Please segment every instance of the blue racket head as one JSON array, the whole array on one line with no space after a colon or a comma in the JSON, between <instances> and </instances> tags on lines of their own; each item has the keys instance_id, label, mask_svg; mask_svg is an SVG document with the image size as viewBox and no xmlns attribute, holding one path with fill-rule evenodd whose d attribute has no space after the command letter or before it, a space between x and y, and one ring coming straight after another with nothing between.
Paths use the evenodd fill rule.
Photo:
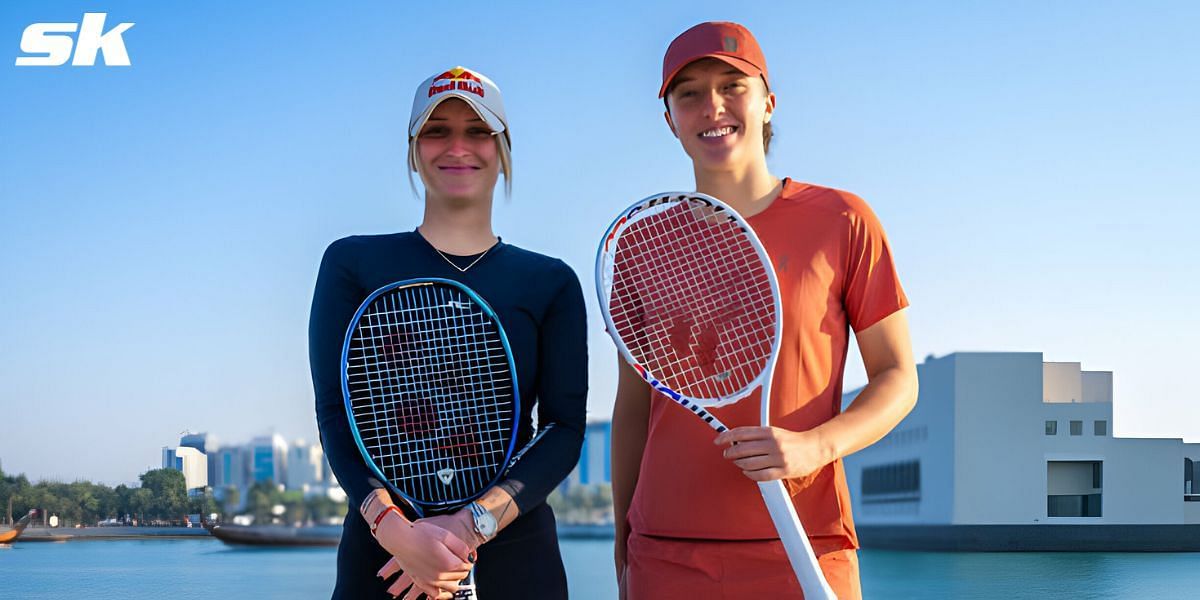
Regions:
<instances>
[{"instance_id":1,"label":"blue racket head","mask_svg":"<svg viewBox=\"0 0 1200 600\"><path fill-rule=\"evenodd\" d=\"M520 408L515 366L505 333L493 309L473 291L456 281L427 278L395 282L373 292L361 305L349 325L343 349L343 390L348 418L359 449L374 473L422 516L428 512L454 508L471 501L495 484L506 468L514 448Z\"/></svg>"}]
</instances>

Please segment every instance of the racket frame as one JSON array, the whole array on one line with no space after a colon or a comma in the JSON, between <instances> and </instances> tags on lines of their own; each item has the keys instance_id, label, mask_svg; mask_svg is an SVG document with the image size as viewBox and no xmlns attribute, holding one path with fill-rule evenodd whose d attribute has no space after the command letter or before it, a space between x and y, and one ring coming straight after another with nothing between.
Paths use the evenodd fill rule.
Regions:
<instances>
[{"instance_id":1,"label":"racket frame","mask_svg":"<svg viewBox=\"0 0 1200 600\"><path fill-rule=\"evenodd\" d=\"M460 282L442 278L425 277L408 279L387 284L374 291L362 302L348 325L342 351L341 380L344 402L350 429L356 444L368 467L390 491L401 498L415 514L415 518L422 518L432 513L444 512L462 507L479 498L496 484L510 468L516 441L521 413L520 396L515 363L507 336L498 316L488 303L474 291ZM348 360L350 345L363 314L379 296L401 288L440 284L447 285L468 296L496 326L507 359L513 393L512 398L513 406L512 429L502 465L490 482L468 498L435 502L420 501L403 492L386 477L370 455L360 435L355 422L349 387Z\"/></svg>"},{"instance_id":2,"label":"racket frame","mask_svg":"<svg viewBox=\"0 0 1200 600\"><path fill-rule=\"evenodd\" d=\"M697 192L666 192L649 196L625 208L605 231L597 252L595 276L596 289L606 327L623 359L655 390L694 413L718 433L729 429L706 409L731 404L751 394L755 388L761 388L760 424L765 427L770 426L770 392L782 333L783 317L781 296L773 263L755 232L736 210L716 198ZM621 233L639 219L667 210L681 202L698 202L714 208L717 215L735 222L744 232L747 239L764 265L774 301L775 324L770 355L762 373L742 389L723 399L691 398L669 387L635 360L626 344L620 339L609 306L614 278L615 248L609 247L617 242ZM759 490L780 538L794 572L807 598L837 599L820 568L807 535L782 480L758 482Z\"/></svg>"}]
</instances>

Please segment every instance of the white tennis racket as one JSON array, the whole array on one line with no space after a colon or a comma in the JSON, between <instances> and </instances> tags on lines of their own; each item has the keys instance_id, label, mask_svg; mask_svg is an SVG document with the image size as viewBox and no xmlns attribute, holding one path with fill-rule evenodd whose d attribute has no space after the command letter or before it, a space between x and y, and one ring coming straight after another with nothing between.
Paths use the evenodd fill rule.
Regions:
<instances>
[{"instance_id":1,"label":"white tennis racket","mask_svg":"<svg viewBox=\"0 0 1200 600\"><path fill-rule=\"evenodd\" d=\"M643 199L623 211L605 233L597 253L596 286L606 326L622 356L652 387L697 415L719 433L728 428L705 409L734 403L761 387L761 425L770 425L770 390L782 329L782 312L777 280L770 258L746 221L729 206L712 197L697 193L662 193ZM834 598L782 481L759 482L759 488L806 599Z\"/></svg>"}]
</instances>

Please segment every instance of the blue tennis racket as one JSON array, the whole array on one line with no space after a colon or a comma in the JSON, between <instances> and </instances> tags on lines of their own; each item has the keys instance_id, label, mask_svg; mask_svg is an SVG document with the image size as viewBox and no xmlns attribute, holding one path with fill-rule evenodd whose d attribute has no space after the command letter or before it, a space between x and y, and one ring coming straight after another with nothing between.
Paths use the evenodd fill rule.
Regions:
<instances>
[{"instance_id":1,"label":"blue tennis racket","mask_svg":"<svg viewBox=\"0 0 1200 600\"><path fill-rule=\"evenodd\" d=\"M495 484L511 464L520 407L515 367L508 341L496 314L486 302L468 287L449 279L423 278L392 283L372 293L361 305L349 325L343 350L343 390L347 412L356 443L371 470L401 499L410 519L450 512L472 502ZM454 597L458 599L477 599L473 570Z\"/></svg>"}]
</instances>

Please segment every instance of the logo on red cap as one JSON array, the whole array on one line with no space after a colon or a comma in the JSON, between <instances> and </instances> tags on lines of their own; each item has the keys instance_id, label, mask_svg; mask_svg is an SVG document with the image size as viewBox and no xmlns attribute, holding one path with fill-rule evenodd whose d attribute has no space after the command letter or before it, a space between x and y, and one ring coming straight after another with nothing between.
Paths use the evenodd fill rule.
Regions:
<instances>
[{"instance_id":1,"label":"logo on red cap","mask_svg":"<svg viewBox=\"0 0 1200 600\"><path fill-rule=\"evenodd\" d=\"M432 97L438 94L453 90L465 91L476 95L481 98L485 97L485 92L480 79L468 70L460 68L456 68L445 72L435 78L428 91L428 97Z\"/></svg>"},{"instance_id":2,"label":"logo on red cap","mask_svg":"<svg viewBox=\"0 0 1200 600\"><path fill-rule=\"evenodd\" d=\"M738 44L736 38L729 36L725 36L727 37L723 37L723 48L725 52L736 53L738 50Z\"/></svg>"}]
</instances>

